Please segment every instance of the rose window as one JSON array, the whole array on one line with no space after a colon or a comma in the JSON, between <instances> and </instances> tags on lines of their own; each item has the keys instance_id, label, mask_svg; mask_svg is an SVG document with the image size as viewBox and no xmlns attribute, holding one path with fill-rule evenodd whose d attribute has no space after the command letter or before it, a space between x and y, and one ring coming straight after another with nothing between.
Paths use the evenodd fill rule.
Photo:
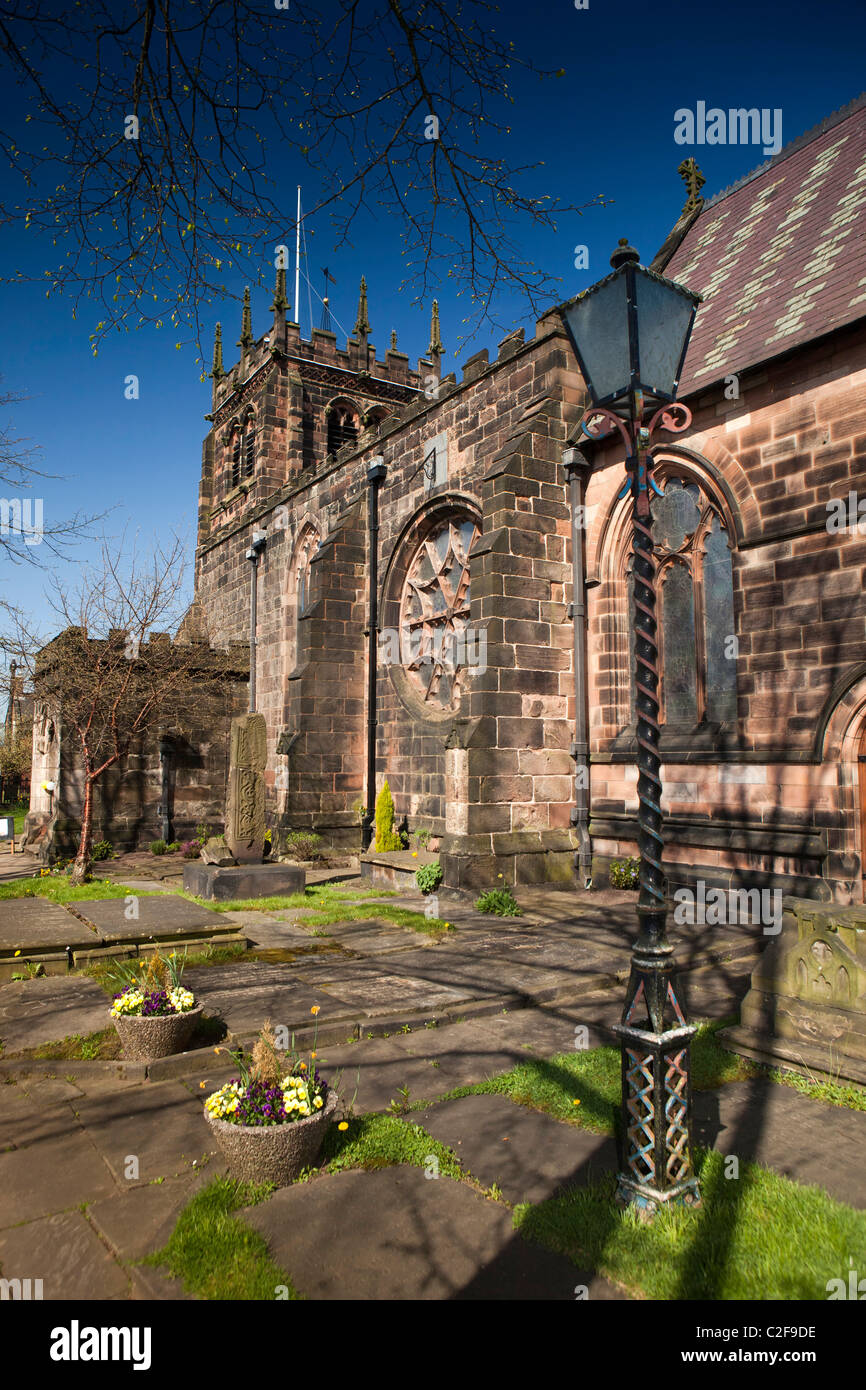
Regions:
<instances>
[{"instance_id":1,"label":"rose window","mask_svg":"<svg viewBox=\"0 0 866 1390\"><path fill-rule=\"evenodd\" d=\"M400 612L401 654L403 669L426 704L440 709L458 708L465 676L466 656L466 633L470 615L470 554L480 532L474 521L466 518L452 518L428 535L421 543L409 565L404 584Z\"/></svg>"}]
</instances>

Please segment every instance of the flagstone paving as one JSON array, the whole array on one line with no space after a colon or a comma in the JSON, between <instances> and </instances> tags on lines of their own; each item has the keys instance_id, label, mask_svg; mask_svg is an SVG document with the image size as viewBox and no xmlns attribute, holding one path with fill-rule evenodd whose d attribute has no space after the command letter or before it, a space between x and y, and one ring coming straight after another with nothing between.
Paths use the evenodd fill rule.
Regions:
<instances>
[{"instance_id":1,"label":"flagstone paving","mask_svg":"<svg viewBox=\"0 0 866 1390\"><path fill-rule=\"evenodd\" d=\"M290 913L221 913L226 927L288 957L189 968L185 980L236 1036L251 1036L267 1018L310 1036L312 1006L320 1007L319 1065L359 1112L387 1111L393 1101L425 1104L405 1117L448 1145L485 1188L497 1183L506 1205L450 1178L426 1179L422 1168L330 1174L280 1192L244 1217L267 1237L273 1256L308 1298L574 1299L576 1286L587 1285L590 1298L622 1298L623 1294L597 1275L529 1245L513 1229L508 1203L536 1201L616 1167L612 1141L487 1094L436 1103L438 1097L534 1058L575 1049L575 1027L589 1028L589 1046L612 1042L634 928L633 902L622 895L564 919L571 898L540 890L523 919L492 922L463 903L439 904L459 930L435 940L374 917L336 925L317 937ZM177 1280L131 1263L164 1243L182 1206L202 1183L226 1170L202 1113L202 1100L235 1072L225 1053L199 1052L155 1063L18 1063L8 1054L41 1042L101 1030L108 1023L108 996L87 977L68 974L0 986L0 1084L0 1119L0 1261L3 1277L44 1277L46 1298L186 1298ZM799 1181L819 1183L840 1201L866 1208L862 1155L866 1138L866 1115L829 1106L762 1079L695 1093L695 1139L746 1159L756 1159ZM734 1011L749 982L757 942L743 933L675 930L692 1015L719 1018ZM101 930L116 930L123 899L98 904ZM82 924L54 904L25 900L0 906L59 911L80 932ZM181 900L139 898L163 916ZM389 899L418 909L419 898Z\"/></svg>"}]
</instances>

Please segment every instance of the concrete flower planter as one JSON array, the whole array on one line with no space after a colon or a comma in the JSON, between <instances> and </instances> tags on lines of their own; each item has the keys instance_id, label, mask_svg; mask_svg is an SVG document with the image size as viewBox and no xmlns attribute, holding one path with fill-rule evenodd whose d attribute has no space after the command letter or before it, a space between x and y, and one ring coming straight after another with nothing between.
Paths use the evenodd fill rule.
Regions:
<instances>
[{"instance_id":1,"label":"concrete flower planter","mask_svg":"<svg viewBox=\"0 0 866 1390\"><path fill-rule=\"evenodd\" d=\"M322 1110L307 1118L277 1125L251 1126L235 1124L204 1113L229 1167L232 1176L242 1181L273 1182L278 1186L286 1186L295 1180L304 1168L313 1164L318 1156L327 1130L338 1104L338 1095L330 1090Z\"/></svg>"},{"instance_id":2,"label":"concrete flower planter","mask_svg":"<svg viewBox=\"0 0 866 1390\"><path fill-rule=\"evenodd\" d=\"M112 1020L121 1042L125 1060L145 1062L184 1051L194 1032L203 1012L203 1005L199 1004L192 1009L182 1013L147 1017L132 1015L120 1016Z\"/></svg>"}]
</instances>

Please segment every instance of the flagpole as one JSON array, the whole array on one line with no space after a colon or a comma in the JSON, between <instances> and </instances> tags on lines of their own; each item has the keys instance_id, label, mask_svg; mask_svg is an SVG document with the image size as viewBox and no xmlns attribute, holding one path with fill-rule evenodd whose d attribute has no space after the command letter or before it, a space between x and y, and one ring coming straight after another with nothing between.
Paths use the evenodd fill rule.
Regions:
<instances>
[{"instance_id":1,"label":"flagpole","mask_svg":"<svg viewBox=\"0 0 866 1390\"><path fill-rule=\"evenodd\" d=\"M301 225L301 186L297 185L297 192L296 249L295 292L295 313L298 324L300 326L299 288L300 272L300 247Z\"/></svg>"}]
</instances>

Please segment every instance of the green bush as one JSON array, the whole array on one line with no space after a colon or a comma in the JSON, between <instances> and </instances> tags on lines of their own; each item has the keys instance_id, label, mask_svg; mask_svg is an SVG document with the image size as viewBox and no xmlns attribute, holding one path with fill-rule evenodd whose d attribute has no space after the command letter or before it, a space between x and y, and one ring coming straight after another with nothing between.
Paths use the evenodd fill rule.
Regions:
<instances>
[{"instance_id":1,"label":"green bush","mask_svg":"<svg viewBox=\"0 0 866 1390\"><path fill-rule=\"evenodd\" d=\"M415 876L418 889L424 894L429 894L435 892L442 882L443 872L440 863L437 859L435 862L419 867Z\"/></svg>"},{"instance_id":2,"label":"green bush","mask_svg":"<svg viewBox=\"0 0 866 1390\"><path fill-rule=\"evenodd\" d=\"M196 839L200 846L204 846L206 842L211 836L211 831L209 827L206 823L199 823L196 828Z\"/></svg>"},{"instance_id":3,"label":"green bush","mask_svg":"<svg viewBox=\"0 0 866 1390\"><path fill-rule=\"evenodd\" d=\"M427 849L428 844L431 837L431 832L429 828L423 827L411 832L414 839L419 849L423 851Z\"/></svg>"},{"instance_id":4,"label":"green bush","mask_svg":"<svg viewBox=\"0 0 866 1390\"><path fill-rule=\"evenodd\" d=\"M483 893L476 899L475 906L478 911L503 917L516 917L522 915L521 911L510 889L506 888L496 888Z\"/></svg>"},{"instance_id":5,"label":"green bush","mask_svg":"<svg viewBox=\"0 0 866 1390\"><path fill-rule=\"evenodd\" d=\"M609 882L611 887L615 889L637 889L639 884L640 858L632 857L612 861L609 867Z\"/></svg>"},{"instance_id":6,"label":"green bush","mask_svg":"<svg viewBox=\"0 0 866 1390\"><path fill-rule=\"evenodd\" d=\"M375 820L376 830L374 848L376 852L388 852L399 851L404 848L403 840L394 827L394 803L388 782L386 778L375 802Z\"/></svg>"},{"instance_id":7,"label":"green bush","mask_svg":"<svg viewBox=\"0 0 866 1390\"><path fill-rule=\"evenodd\" d=\"M181 848L181 843L177 841L174 841L166 844L166 852L178 852Z\"/></svg>"},{"instance_id":8,"label":"green bush","mask_svg":"<svg viewBox=\"0 0 866 1390\"><path fill-rule=\"evenodd\" d=\"M99 861L109 859L113 854L113 848L110 842L106 840L100 840L93 845L91 853L94 861Z\"/></svg>"},{"instance_id":9,"label":"green bush","mask_svg":"<svg viewBox=\"0 0 866 1390\"><path fill-rule=\"evenodd\" d=\"M150 852L155 855L164 855L167 850L167 845L164 839L158 839L150 843Z\"/></svg>"},{"instance_id":10,"label":"green bush","mask_svg":"<svg viewBox=\"0 0 866 1390\"><path fill-rule=\"evenodd\" d=\"M314 860L322 857L322 837L316 833L311 831L295 830L288 833L285 840L286 848L286 853L296 860Z\"/></svg>"}]
</instances>

